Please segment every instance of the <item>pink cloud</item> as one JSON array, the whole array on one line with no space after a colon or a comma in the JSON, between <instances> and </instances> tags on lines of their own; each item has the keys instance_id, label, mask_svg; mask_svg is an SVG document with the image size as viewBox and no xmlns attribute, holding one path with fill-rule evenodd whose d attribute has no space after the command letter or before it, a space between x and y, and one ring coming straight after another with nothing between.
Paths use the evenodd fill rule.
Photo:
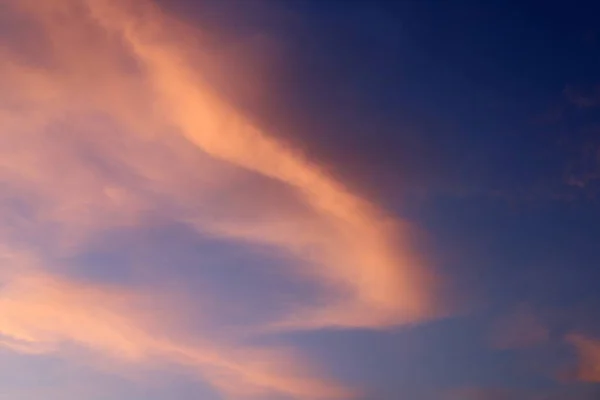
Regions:
<instances>
[{"instance_id":1,"label":"pink cloud","mask_svg":"<svg viewBox=\"0 0 600 400\"><path fill-rule=\"evenodd\" d=\"M307 156L263 130L216 93L203 74L202 64L216 63L202 49L202 30L186 25L148 1L79 0L17 1L10 4L9 12L25 22L0 50L0 82L7 90L0 93L0 239L3 244L0 272L0 345L19 353L44 354L84 349L116 362L130 364L174 363L191 370L225 394L236 397L283 394L298 398L348 398L353 391L310 372L314 367L292 351L273 348L255 348L234 340L220 340L205 332L182 332L178 320L202 305L176 303L185 297L160 286L169 314L154 310L157 288L97 285L67 277L58 261L86 254L95 238L129 228L140 229L159 222L184 224L200 235L273 250L294 260L280 263L281 275L291 280L309 282L317 294L289 306L281 313L260 309L247 312L268 314L267 323L242 327L246 336L273 329L380 328L430 319L443 311L435 297L438 279L426 269L410 243L411 228L356 193ZM26 35L43 44L44 52L29 55L27 46L18 46ZM227 290L221 290L220 297L207 301L228 303ZM211 319L202 322L210 329Z\"/></svg>"}]
</instances>

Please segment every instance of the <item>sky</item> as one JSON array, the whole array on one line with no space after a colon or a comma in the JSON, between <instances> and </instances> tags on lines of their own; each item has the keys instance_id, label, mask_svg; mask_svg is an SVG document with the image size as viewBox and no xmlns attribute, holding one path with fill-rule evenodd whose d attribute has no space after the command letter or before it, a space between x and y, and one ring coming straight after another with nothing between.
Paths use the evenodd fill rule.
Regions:
<instances>
[{"instance_id":1,"label":"sky","mask_svg":"<svg viewBox=\"0 0 600 400\"><path fill-rule=\"evenodd\" d=\"M598 400L600 377L600 269L600 31L597 26L598 9L587 2L487 1L227 0L0 0L0 400L531 400Z\"/></svg>"}]
</instances>

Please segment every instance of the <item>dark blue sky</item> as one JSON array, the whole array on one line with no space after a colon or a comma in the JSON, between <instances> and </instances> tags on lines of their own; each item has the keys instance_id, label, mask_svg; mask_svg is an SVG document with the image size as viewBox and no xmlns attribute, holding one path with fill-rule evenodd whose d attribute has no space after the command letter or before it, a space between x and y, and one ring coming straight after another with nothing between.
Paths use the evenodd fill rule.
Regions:
<instances>
[{"instance_id":1,"label":"dark blue sky","mask_svg":"<svg viewBox=\"0 0 600 400\"><path fill-rule=\"evenodd\" d=\"M600 208L596 196L600 171L600 35L597 24L599 9L590 2L404 1L322 1L226 2L207 13L191 0L187 6L201 25L213 23L231 35L231 42L258 35L267 43L270 63L256 65L266 96L248 100L244 106L287 140L298 139L318 159L330 161L332 169L391 209L419 225L425 233L421 244L464 296L467 309L460 316L392 333L336 333L294 338L337 367L343 378L369 382L381 399L441 399L436 389L475 388L455 398L484 399L595 398L593 387L558 378L576 362L563 337L571 331L595 332L597 319L594 312L600 304L598 287L600 254ZM522 313L547 333L521 344L517 340L502 350L489 343L499 319L514 327L500 328L526 337L534 327L522 327L509 316Z\"/></svg>"}]
</instances>

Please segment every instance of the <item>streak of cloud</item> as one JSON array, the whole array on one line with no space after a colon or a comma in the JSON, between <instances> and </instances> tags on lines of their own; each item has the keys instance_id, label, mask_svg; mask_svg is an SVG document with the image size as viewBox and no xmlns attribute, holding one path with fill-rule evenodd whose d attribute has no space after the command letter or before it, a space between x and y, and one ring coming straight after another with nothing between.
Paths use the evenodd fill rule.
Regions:
<instances>
[{"instance_id":1,"label":"streak of cloud","mask_svg":"<svg viewBox=\"0 0 600 400\"><path fill-rule=\"evenodd\" d=\"M0 335L4 338L3 343L14 350L40 354L57 351L62 347L74 344L109 356L114 359L130 362L154 362L162 360L187 366L197 371L202 378L225 392L237 396L262 395L274 392L298 397L337 398L350 396L349 392L329 383L308 375L295 357L291 358L281 351L232 347L220 348L218 344L197 342L188 344L171 336L167 330L160 327L161 321L153 320L148 303L151 295L122 289L88 285L59 279L40 272L23 273L6 280L0 293Z\"/></svg>"},{"instance_id":2,"label":"streak of cloud","mask_svg":"<svg viewBox=\"0 0 600 400\"><path fill-rule=\"evenodd\" d=\"M149 289L129 286L108 287L70 278L56 261L85 253L96 236L133 227L178 223L192 227L200 235L253 246L267 246L276 252L291 255L295 262L281 263L281 274L309 282L317 288L314 299L292 304L281 311L248 309L248 313L268 313L266 325L246 327L248 332L276 329L379 328L431 318L440 312L435 301L436 279L424 269L411 249L409 228L348 189L316 163L265 132L216 93L201 72L212 59L201 48L203 32L180 22L147 0L124 1L100 0L9 0L7 11L21 22L0 45L0 210L0 237L5 247L0 270L0 344L17 352L38 353L61 351L71 343L116 359L140 362L164 360L193 368L205 380L232 397L269 393L283 394L297 398L346 398L348 391L310 375L300 358L275 349L254 349L234 341L222 343L206 333L188 333L189 343L171 337L167 326L143 304L151 295ZM227 302L227 287L215 301ZM183 304L183 312L194 305Z\"/></svg>"},{"instance_id":3,"label":"streak of cloud","mask_svg":"<svg viewBox=\"0 0 600 400\"><path fill-rule=\"evenodd\" d=\"M271 243L285 248L300 255L315 247L320 251L316 273L327 282L344 288L352 294L352 301L317 314L315 318L303 316L302 321L315 320L315 325L376 325L390 323L398 319L403 322L419 319L425 314L431 313L427 290L423 290L425 276L417 274L407 249L395 250L399 243L393 241L394 223L385 217L370 204L348 192L345 188L300 154L263 133L247 119L219 99L194 71L192 65L185 64L186 48L163 44L166 40L156 28L169 25L149 8L135 13L146 17L140 20L105 2L91 2L94 15L108 27L122 33L150 74L150 78L170 117L181 129L183 135L210 155L251 170L289 185L298 190L312 208L326 219L328 242L324 245L319 241L302 238L302 230L292 225L292 232L286 232L286 227L276 227L268 221L266 227L228 225L216 228L227 235L240 236L252 241Z\"/></svg>"}]
</instances>

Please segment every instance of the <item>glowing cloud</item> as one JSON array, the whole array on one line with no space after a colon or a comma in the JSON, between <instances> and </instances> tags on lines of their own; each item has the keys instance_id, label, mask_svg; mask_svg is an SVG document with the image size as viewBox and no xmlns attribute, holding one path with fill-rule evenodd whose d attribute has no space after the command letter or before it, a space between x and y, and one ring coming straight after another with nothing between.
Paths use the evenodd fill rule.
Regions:
<instances>
[{"instance_id":1,"label":"glowing cloud","mask_svg":"<svg viewBox=\"0 0 600 400\"><path fill-rule=\"evenodd\" d=\"M313 318L304 314L300 320L317 325L376 325L417 320L432 312L431 293L427 288L429 277L414 268L415 260L405 248L396 249L401 245L395 238L397 226L369 203L351 194L340 184L297 152L267 135L215 95L205 81L194 72L194 65L185 61L192 49L186 48L183 40L173 40L167 33L176 32L178 27L169 25L169 20L161 17L156 8L144 5L134 14L115 6L113 2L93 1L89 3L94 16L105 26L122 34L147 70L162 107L184 136L210 155L249 169L289 185L298 190L309 204L323 219L327 229L325 241L317 236L323 232L303 232L303 226L274 226L271 221L245 226L226 224L219 230L225 234L277 245L287 249L300 256L307 254L312 248L317 247L315 274L329 284L342 286L350 293L351 299L317 313Z\"/></svg>"},{"instance_id":2,"label":"glowing cloud","mask_svg":"<svg viewBox=\"0 0 600 400\"><path fill-rule=\"evenodd\" d=\"M56 351L68 344L83 346L115 359L131 362L155 362L161 360L181 364L196 369L202 378L225 392L239 396L281 393L300 398L341 398L350 396L350 392L335 385L310 376L298 362L297 357L292 358L281 351L248 348L222 347L215 343L203 343L198 341L188 344L161 326L164 320L153 320L151 294L137 293L131 290L94 286L58 279L27 269L31 272L14 275L2 282L3 286L0 292L0 331L1 343L16 351L41 354ZM21 265L10 265L15 268Z\"/></svg>"},{"instance_id":3,"label":"glowing cloud","mask_svg":"<svg viewBox=\"0 0 600 400\"><path fill-rule=\"evenodd\" d=\"M41 353L60 351L73 343L104 355L134 362L174 362L197 370L201 377L231 396L273 392L299 398L346 398L350 394L337 385L314 378L298 358L276 349L254 349L234 340L215 340L213 335L195 332L183 334L149 310L150 288L125 285L110 287L70 279L55 261L87 253L94 238L118 230L173 223L185 224L201 235L246 245L266 246L294 260L280 263L281 274L316 287L314 296L279 310L247 310L251 313L268 313L268 322L244 327L251 334L272 329L375 328L418 321L436 315L435 280L423 269L408 243L410 230L361 197L352 193L314 162L262 130L216 93L201 71L212 58L202 52L202 32L185 25L147 0L16 0L8 3L8 13L21 22L0 45L0 239L5 245L0 272L0 345L18 352ZM214 302L228 302L227 287L221 297Z\"/></svg>"},{"instance_id":4,"label":"glowing cloud","mask_svg":"<svg viewBox=\"0 0 600 400\"><path fill-rule=\"evenodd\" d=\"M580 380L590 382L600 382L600 341L582 335L574 334L567 338L568 342L574 346L578 354L580 363L577 370L576 377Z\"/></svg>"}]
</instances>

